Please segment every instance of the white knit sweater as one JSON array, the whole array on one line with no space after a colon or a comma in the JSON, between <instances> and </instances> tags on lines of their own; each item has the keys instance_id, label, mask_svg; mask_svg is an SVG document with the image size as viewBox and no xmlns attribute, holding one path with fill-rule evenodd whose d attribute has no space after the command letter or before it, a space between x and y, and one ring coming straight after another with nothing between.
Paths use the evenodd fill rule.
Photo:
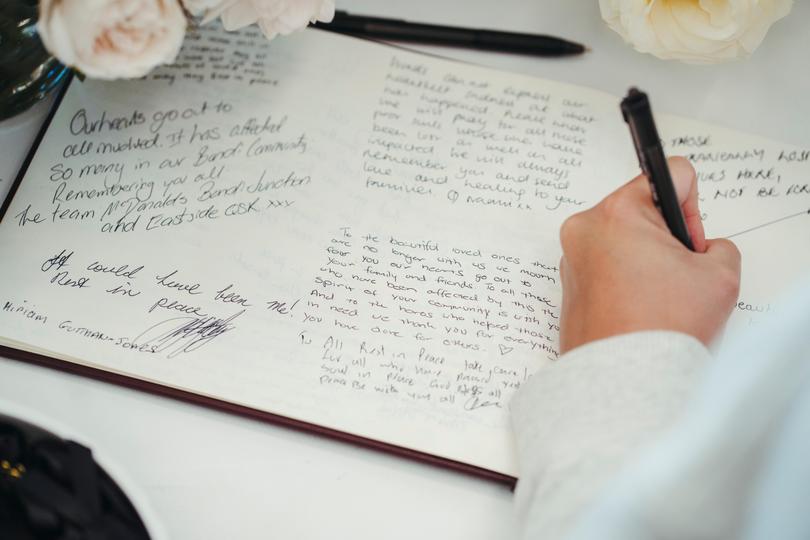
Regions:
<instances>
[{"instance_id":1,"label":"white knit sweater","mask_svg":"<svg viewBox=\"0 0 810 540\"><path fill-rule=\"evenodd\" d=\"M705 347L689 336L672 332L642 332L605 339L575 349L535 375L516 395L511 406L520 463L520 478L515 496L522 538L586 540L687 539L743 538L753 540L810 538L810 386L810 286L805 286L773 318L729 340L717 359L713 359Z\"/></svg>"}]
</instances>

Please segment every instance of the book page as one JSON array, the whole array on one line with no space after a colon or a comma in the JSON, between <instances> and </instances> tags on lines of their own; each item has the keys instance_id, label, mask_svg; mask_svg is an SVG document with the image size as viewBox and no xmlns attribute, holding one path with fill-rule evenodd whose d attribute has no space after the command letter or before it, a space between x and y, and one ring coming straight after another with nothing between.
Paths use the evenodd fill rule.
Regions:
<instances>
[{"instance_id":1,"label":"book page","mask_svg":"<svg viewBox=\"0 0 810 540\"><path fill-rule=\"evenodd\" d=\"M700 204L707 237L725 237L735 242L742 254L742 279L740 296L729 325L729 332L738 331L761 320L764 314L772 312L781 294L810 272L810 147L800 148L696 121L661 114L661 129L667 155L685 155L693 164L697 172Z\"/></svg>"},{"instance_id":2,"label":"book page","mask_svg":"<svg viewBox=\"0 0 810 540\"><path fill-rule=\"evenodd\" d=\"M0 269L0 331L4 343L510 474L517 475L507 415L510 395L533 373L556 360L560 300L558 226L569 214L586 209L636 173L637 166L616 97L592 90L465 65L312 30L268 44L254 29L232 34L205 27L188 39L177 62L139 81L72 83L0 227L0 250L10 255ZM712 195L705 201L707 229L739 231L795 211L810 198L800 189L764 201L751 190L734 200ZM694 123L667 118L666 138L711 136L711 147L691 150L733 152L752 146L769 148L757 167L778 167L784 187L807 177L807 160L779 161L777 146ZM731 177L748 162L707 161L700 184L719 190L744 185ZM748 302L767 303L777 288L758 272ZM749 232L751 254L770 245ZM781 225L794 232L807 226L800 216ZM714 165L727 172L721 180L709 178ZM770 185L754 178L746 186Z\"/></svg>"}]
</instances>

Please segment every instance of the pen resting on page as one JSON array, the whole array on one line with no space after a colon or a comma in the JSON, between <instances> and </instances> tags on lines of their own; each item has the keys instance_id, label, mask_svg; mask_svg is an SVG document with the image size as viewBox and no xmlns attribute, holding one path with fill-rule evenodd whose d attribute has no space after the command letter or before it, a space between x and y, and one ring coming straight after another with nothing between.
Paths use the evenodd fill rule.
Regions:
<instances>
[{"instance_id":1,"label":"pen resting on page","mask_svg":"<svg viewBox=\"0 0 810 540\"><path fill-rule=\"evenodd\" d=\"M583 45L552 36L511 32L417 23L402 20L352 15L344 11L337 11L333 20L329 23L315 22L313 26L330 31L368 38L425 44L450 46L509 53L542 56L563 56L580 54L590 50Z\"/></svg>"}]
</instances>

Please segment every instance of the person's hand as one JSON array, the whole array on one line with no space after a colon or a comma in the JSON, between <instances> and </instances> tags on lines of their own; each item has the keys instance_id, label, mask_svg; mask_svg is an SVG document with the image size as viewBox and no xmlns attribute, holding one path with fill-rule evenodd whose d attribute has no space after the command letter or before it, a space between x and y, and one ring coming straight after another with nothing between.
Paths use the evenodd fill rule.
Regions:
<instances>
[{"instance_id":1,"label":"person's hand","mask_svg":"<svg viewBox=\"0 0 810 540\"><path fill-rule=\"evenodd\" d=\"M698 207L696 173L685 158L670 158L669 164L678 197L695 249L692 253L670 233L659 211L654 206L646 177L637 177L607 197L592 209L571 216L563 224L560 232L563 255L560 265L563 293L560 333L560 352L564 353L578 346L601 338L641 330L672 330L689 334L708 345L724 326L737 300L740 276L740 255L734 243L724 239L706 240Z\"/></svg>"}]
</instances>

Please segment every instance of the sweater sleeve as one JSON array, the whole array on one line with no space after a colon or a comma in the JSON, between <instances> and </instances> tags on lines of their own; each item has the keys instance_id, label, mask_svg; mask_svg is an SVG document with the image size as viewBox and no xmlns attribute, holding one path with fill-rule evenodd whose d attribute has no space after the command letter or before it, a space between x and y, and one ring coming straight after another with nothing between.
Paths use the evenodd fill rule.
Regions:
<instances>
[{"instance_id":1,"label":"sweater sleeve","mask_svg":"<svg viewBox=\"0 0 810 540\"><path fill-rule=\"evenodd\" d=\"M612 337L587 344L568 352L552 365L540 370L518 391L510 405L519 463L519 478L516 494L516 502L522 538L563 538L597 496L606 483L641 446L652 440L672 423L682 408L701 370L711 357L708 350L694 338L681 333L662 331L647 331Z\"/></svg>"}]
</instances>

